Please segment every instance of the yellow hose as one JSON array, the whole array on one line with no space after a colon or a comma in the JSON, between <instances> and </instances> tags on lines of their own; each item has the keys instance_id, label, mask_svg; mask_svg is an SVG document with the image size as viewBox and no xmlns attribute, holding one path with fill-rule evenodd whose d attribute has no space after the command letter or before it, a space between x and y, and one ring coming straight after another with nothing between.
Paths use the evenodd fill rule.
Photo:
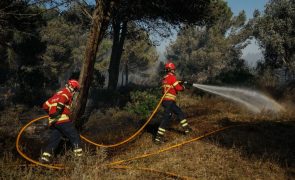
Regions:
<instances>
[{"instance_id":1,"label":"yellow hose","mask_svg":"<svg viewBox=\"0 0 295 180\"><path fill-rule=\"evenodd\" d=\"M152 119L159 108L165 96L170 89L172 87L168 88L166 92L163 95L156 107L143 126L132 135L126 139L122 141L115 144L107 144L109 145L103 144L99 144L92 141L88 139L82 135L80 135L81 139L82 139L87 142L98 147L100 147L111 148L116 147L128 142L138 135L147 125Z\"/></svg>"},{"instance_id":2,"label":"yellow hose","mask_svg":"<svg viewBox=\"0 0 295 180\"><path fill-rule=\"evenodd\" d=\"M232 125L234 126L230 126L218 129L211 132L205 134L201 136L188 140L181 143L170 146L166 148L161 149L157 151L149 153L145 153L145 154L133 157L128 159L115 161L109 164L110 165L115 165L120 164L125 162L142 158L145 158L154 155L170 150L181 146L187 144L201 139L210 135L224 130L230 128L238 126L242 126L240 125Z\"/></svg>"},{"instance_id":3,"label":"yellow hose","mask_svg":"<svg viewBox=\"0 0 295 180\"><path fill-rule=\"evenodd\" d=\"M203 135L181 143L153 152L141 155L131 158L123 160L115 161L111 163L106 165L110 167L110 168L125 169L132 169L132 167L121 166L117 166L120 164L129 161L147 157L164 152L181 146L201 139L206 137L210 135L224 130L230 128L238 126L242 126L240 125L233 125L235 126L230 126L218 129L214 131L207 133ZM28 126L37 121L49 117L47 116L44 116L34 119L28 123L23 127L21 129L17 137L16 142L16 148L19 154L24 158L30 162L39 166L40 166L52 169L57 169L61 170L67 168L62 164L44 164L34 160L29 157L24 153L21 150L19 146L19 141L22 134ZM166 172L162 172L160 171L147 168L133 168L135 169L148 171L156 173L160 173L165 174L168 176L172 176L184 179L190 179L190 178L177 175L173 173Z\"/></svg>"},{"instance_id":4,"label":"yellow hose","mask_svg":"<svg viewBox=\"0 0 295 180\"><path fill-rule=\"evenodd\" d=\"M81 135L80 134L81 139L82 139L87 142L98 147L107 147L105 148L115 147L123 144L126 143L131 140L140 133L151 120L153 116L154 116L161 104L164 98L164 97L170 89L170 87L164 94L160 100L156 107L146 122L137 132L125 140L115 144L109 145L98 144L92 141ZM28 126L29 126L35 122L49 117L47 116L44 116L34 119L21 128L16 140L16 148L19 154L27 160L33 163L44 167L58 169L64 169L63 165L50 165L41 163L30 158L20 150L19 143L20 138L22 134Z\"/></svg>"},{"instance_id":5,"label":"yellow hose","mask_svg":"<svg viewBox=\"0 0 295 180\"><path fill-rule=\"evenodd\" d=\"M34 119L28 123L23 127L21 129L16 139L16 148L18 153L24 158L30 162L34 164L48 168L55 169L64 169L64 166L59 164L58 165L48 164L44 164L34 160L22 152L19 146L19 141L22 134L28 126L29 126L33 123L40 120L47 118L49 117L47 116L44 116Z\"/></svg>"},{"instance_id":6,"label":"yellow hose","mask_svg":"<svg viewBox=\"0 0 295 180\"><path fill-rule=\"evenodd\" d=\"M164 172L152 169L146 168L139 168L124 166L120 166L119 164L129 161L147 157L167 151L181 146L201 139L210 135L224 130L233 127L238 126L240 125L236 125L234 126L230 126L218 129L214 131L207 133L203 135L181 143L162 149L159 150L154 152L148 153L134 157L128 159L116 161L106 165L110 167L110 168L119 169L135 169L153 172L153 173L157 173L164 174L171 177L183 179L191 179L188 177L184 176L180 176L176 174L169 172ZM49 117L47 116L44 116L34 119L21 128L20 132L18 134L16 141L16 148L19 154L24 158L30 162L37 165L48 168L55 169L65 169L66 167L62 164L44 164L34 160L26 155L26 154L22 152L19 146L19 142L20 138L23 133L31 124L35 122ZM131 136L123 141L120 142L115 144L106 145L102 144L98 144L92 141L81 135L80 136L83 140L93 145L100 147L107 147L105 148L115 147L123 144L126 143L138 135L145 127L151 120L153 116L154 116L161 104L164 98L164 97L169 90L169 88L164 94L156 107L144 125L137 131Z\"/></svg>"}]
</instances>

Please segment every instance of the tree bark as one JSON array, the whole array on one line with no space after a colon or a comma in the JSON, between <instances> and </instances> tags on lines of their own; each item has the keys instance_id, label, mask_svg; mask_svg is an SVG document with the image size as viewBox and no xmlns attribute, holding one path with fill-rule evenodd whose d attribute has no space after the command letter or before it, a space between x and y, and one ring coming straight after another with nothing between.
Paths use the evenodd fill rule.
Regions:
<instances>
[{"instance_id":1,"label":"tree bark","mask_svg":"<svg viewBox=\"0 0 295 180\"><path fill-rule=\"evenodd\" d=\"M124 74L125 70L126 69L122 68L121 75L121 87L125 86L124 85Z\"/></svg>"},{"instance_id":2,"label":"tree bark","mask_svg":"<svg viewBox=\"0 0 295 180\"><path fill-rule=\"evenodd\" d=\"M127 21L123 21L119 18L115 18L113 22L113 41L111 58L109 68L109 76L108 89L115 90L117 87L119 72L120 62L123 50L123 47L127 31Z\"/></svg>"},{"instance_id":3,"label":"tree bark","mask_svg":"<svg viewBox=\"0 0 295 180\"><path fill-rule=\"evenodd\" d=\"M116 2L114 0L112 1L96 0L96 4L95 9L92 15L92 24L89 35L88 39L85 53L84 62L82 66L80 74L79 81L81 85L81 89L79 94L76 99L73 111L71 118L75 121L76 127L80 129L84 123L82 119L78 119L83 115L86 105L90 86L92 81L95 61L98 48L101 42L105 32L109 24L111 11Z\"/></svg>"},{"instance_id":4,"label":"tree bark","mask_svg":"<svg viewBox=\"0 0 295 180\"><path fill-rule=\"evenodd\" d=\"M125 64L125 85L127 88L128 84L128 78L129 74L128 63L128 59Z\"/></svg>"}]
</instances>

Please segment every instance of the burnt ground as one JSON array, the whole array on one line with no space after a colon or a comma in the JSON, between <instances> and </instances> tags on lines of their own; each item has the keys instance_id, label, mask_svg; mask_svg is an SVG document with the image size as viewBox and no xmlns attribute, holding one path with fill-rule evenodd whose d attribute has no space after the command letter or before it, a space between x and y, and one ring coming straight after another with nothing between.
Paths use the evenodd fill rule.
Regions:
<instances>
[{"instance_id":1,"label":"burnt ground","mask_svg":"<svg viewBox=\"0 0 295 180\"><path fill-rule=\"evenodd\" d=\"M236 148L240 150L242 156L249 159L253 158L264 159L273 161L286 170L286 174L291 178L295 178L295 119L293 113L278 115L272 115L268 113L257 115L237 111L236 108L228 108L222 109L209 106L196 106L183 109L188 117L190 124L194 131L188 136L184 136L176 120L173 121L169 130L166 138L173 143L180 142L184 139L194 138L222 127L233 125L240 125L212 135L201 140L208 143L217 144L226 149ZM20 127L34 117L44 115L42 112L33 110L23 113L15 109L1 116L1 149L5 149L0 153L3 158L10 152L17 161L24 161L17 153L14 146L15 138ZM92 129L85 129L83 135L98 143L103 143L108 144L121 141L135 132L141 126L143 121L135 122L128 120L122 122L110 124L107 128L99 126ZM161 116L159 113L148 126L144 129L143 133L127 144L116 148L107 150L107 159L112 160L123 158L129 152L139 148L148 150L150 147L155 148L152 139L157 129ZM39 157L42 146L46 143L48 136L47 128L44 121L40 121L27 129L24 135L21 139L21 145L25 153L30 157L36 159ZM65 138L56 153L64 154L64 147L69 143ZM96 149L93 145L83 144L90 152ZM13 117L14 127L11 127L9 122L3 120Z\"/></svg>"}]
</instances>

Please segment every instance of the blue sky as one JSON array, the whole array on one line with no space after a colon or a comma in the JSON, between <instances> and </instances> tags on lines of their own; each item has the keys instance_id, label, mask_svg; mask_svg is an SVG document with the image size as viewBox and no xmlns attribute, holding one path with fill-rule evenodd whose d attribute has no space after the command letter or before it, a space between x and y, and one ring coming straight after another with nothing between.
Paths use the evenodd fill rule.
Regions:
<instances>
[{"instance_id":1,"label":"blue sky","mask_svg":"<svg viewBox=\"0 0 295 180\"><path fill-rule=\"evenodd\" d=\"M237 15L240 11L244 10L248 19L253 17L253 13L255 9L257 9L262 12L264 12L263 11L265 7L264 6L270 1L268 0L226 0L234 15ZM250 66L255 67L257 61L263 59L263 56L259 47L256 40L252 40L250 45L249 45L243 50L243 54L242 56Z\"/></svg>"},{"instance_id":2,"label":"blue sky","mask_svg":"<svg viewBox=\"0 0 295 180\"><path fill-rule=\"evenodd\" d=\"M226 0L226 1L234 14L235 15L237 15L240 11L244 10L246 12L247 18L252 18L254 10L257 9L263 12L265 4L270 0Z\"/></svg>"}]
</instances>

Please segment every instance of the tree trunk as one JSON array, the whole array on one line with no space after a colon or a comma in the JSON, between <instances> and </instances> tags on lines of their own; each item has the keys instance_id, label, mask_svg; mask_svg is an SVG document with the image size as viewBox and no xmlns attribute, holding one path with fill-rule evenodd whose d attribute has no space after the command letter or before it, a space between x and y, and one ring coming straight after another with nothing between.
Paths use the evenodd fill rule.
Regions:
<instances>
[{"instance_id":1,"label":"tree trunk","mask_svg":"<svg viewBox=\"0 0 295 180\"><path fill-rule=\"evenodd\" d=\"M79 80L81 84L81 89L76 101L71 118L75 121L76 127L80 129L84 123L82 119L78 119L83 115L86 105L90 86L92 81L95 61L98 48L102 40L104 34L108 26L110 19L111 10L115 4L115 1L111 1L97 0L95 9L92 15L92 24L89 35L88 39L85 53L84 62L81 69Z\"/></svg>"},{"instance_id":2,"label":"tree trunk","mask_svg":"<svg viewBox=\"0 0 295 180\"><path fill-rule=\"evenodd\" d=\"M128 78L129 74L128 67L128 59L125 64L125 84L126 88L128 85Z\"/></svg>"},{"instance_id":3,"label":"tree trunk","mask_svg":"<svg viewBox=\"0 0 295 180\"><path fill-rule=\"evenodd\" d=\"M125 86L124 85L124 68L122 68L121 77L121 87Z\"/></svg>"},{"instance_id":4,"label":"tree trunk","mask_svg":"<svg viewBox=\"0 0 295 180\"><path fill-rule=\"evenodd\" d=\"M117 87L119 72L120 63L121 57L123 51L123 47L127 30L127 21L123 21L119 18L116 18L113 22L113 41L111 58L109 68L109 76L108 89L115 90Z\"/></svg>"}]
</instances>

